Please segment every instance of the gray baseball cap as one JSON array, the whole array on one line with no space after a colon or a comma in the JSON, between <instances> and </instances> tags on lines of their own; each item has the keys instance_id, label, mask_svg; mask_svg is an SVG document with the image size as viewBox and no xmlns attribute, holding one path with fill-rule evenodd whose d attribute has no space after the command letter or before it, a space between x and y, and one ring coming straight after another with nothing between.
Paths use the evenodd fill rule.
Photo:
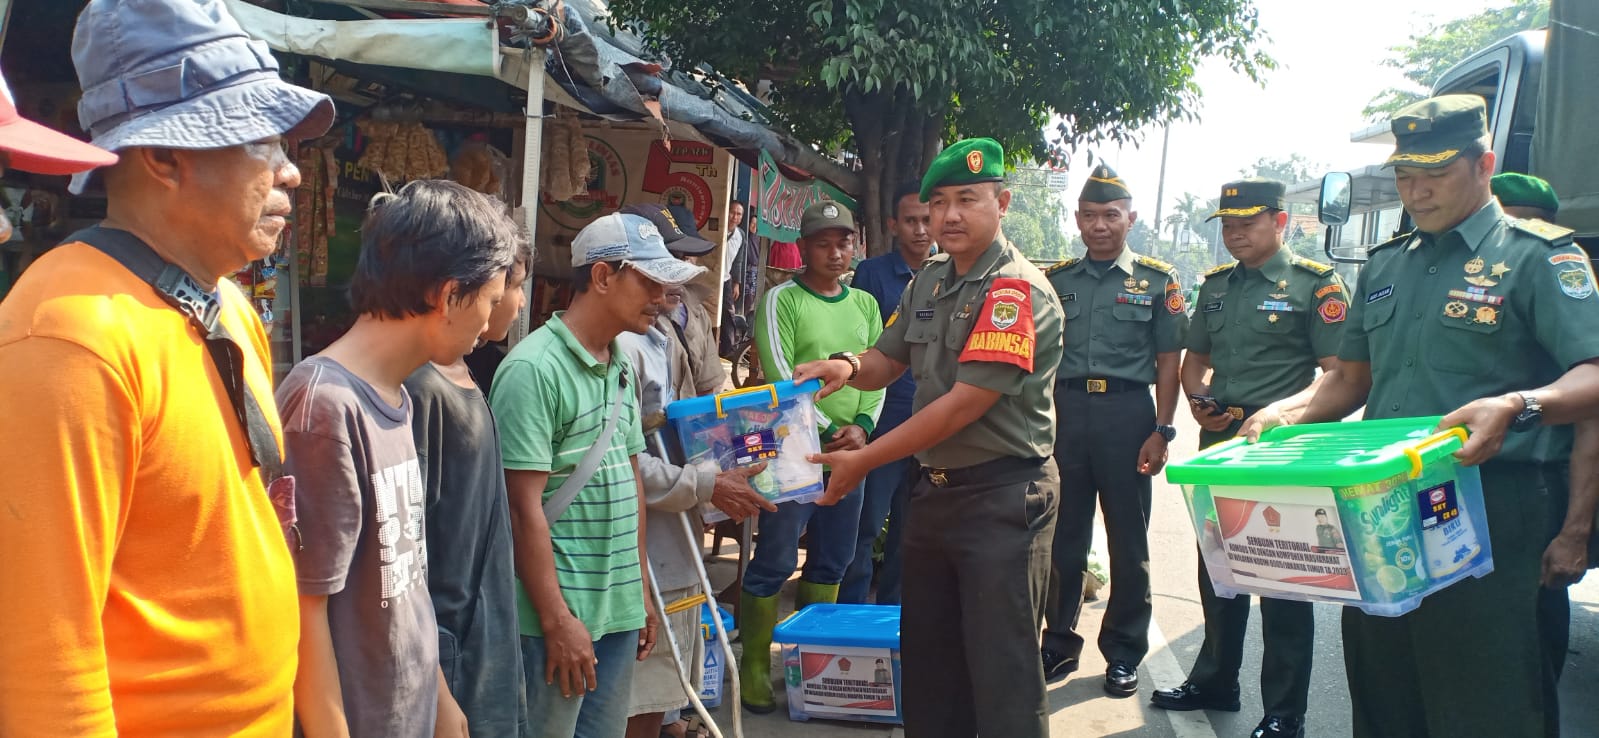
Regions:
<instances>
[{"instance_id":1,"label":"gray baseball cap","mask_svg":"<svg viewBox=\"0 0 1599 738\"><path fill-rule=\"evenodd\" d=\"M78 18L72 42L72 55L83 93L78 105L80 124L95 145L111 152L130 147L185 149L220 149L277 136L304 138L322 135L331 126L336 111L329 96L287 83L278 76L279 65L264 42L249 38L220 0L91 0ZM91 173L75 174L69 191L81 193Z\"/></svg>"},{"instance_id":2,"label":"gray baseball cap","mask_svg":"<svg viewBox=\"0 0 1599 738\"><path fill-rule=\"evenodd\" d=\"M581 230L572 241L572 267L577 268L604 261L621 261L658 283L666 285L680 285L689 282L707 271L705 267L692 265L671 256L656 225L644 217L619 212L604 216L592 222Z\"/></svg>"}]
</instances>

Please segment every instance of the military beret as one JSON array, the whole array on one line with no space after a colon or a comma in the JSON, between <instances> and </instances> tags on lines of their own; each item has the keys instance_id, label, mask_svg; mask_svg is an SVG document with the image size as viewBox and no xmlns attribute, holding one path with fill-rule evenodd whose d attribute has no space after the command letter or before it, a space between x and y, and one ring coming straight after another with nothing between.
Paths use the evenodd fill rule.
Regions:
<instances>
[{"instance_id":1,"label":"military beret","mask_svg":"<svg viewBox=\"0 0 1599 738\"><path fill-rule=\"evenodd\" d=\"M1284 198L1287 188L1283 182L1262 178L1249 178L1227 183L1222 188L1217 210L1207 217L1206 221L1221 217L1251 217L1267 209L1286 210Z\"/></svg>"},{"instance_id":2,"label":"military beret","mask_svg":"<svg viewBox=\"0 0 1599 738\"><path fill-rule=\"evenodd\" d=\"M944 149L931 163L922 180L919 200L929 202L934 189L944 186L988 182L999 182L1004 180L1004 152L1000 144L992 138L973 138L961 140Z\"/></svg>"},{"instance_id":3,"label":"military beret","mask_svg":"<svg viewBox=\"0 0 1599 738\"><path fill-rule=\"evenodd\" d=\"M800 232L802 238L807 238L822 231L830 229L840 229L853 232L857 229L853 215L849 209L835 202L827 200L820 200L807 207L802 213Z\"/></svg>"},{"instance_id":4,"label":"military beret","mask_svg":"<svg viewBox=\"0 0 1599 738\"><path fill-rule=\"evenodd\" d=\"M1132 195L1124 182L1113 169L1102 163L1090 173L1079 197L1081 202L1106 203L1126 199L1131 199Z\"/></svg>"},{"instance_id":5,"label":"military beret","mask_svg":"<svg viewBox=\"0 0 1599 738\"><path fill-rule=\"evenodd\" d=\"M1553 213L1559 212L1559 199L1549 183L1538 177L1512 172L1506 172L1494 176L1491 181L1492 192L1502 205L1507 207L1516 206L1536 208Z\"/></svg>"},{"instance_id":6,"label":"military beret","mask_svg":"<svg viewBox=\"0 0 1599 738\"><path fill-rule=\"evenodd\" d=\"M1470 94L1452 94L1434 97L1406 106L1393 115L1390 122L1392 132L1396 140L1396 149L1383 166L1406 166L1424 168L1439 168L1449 165L1473 142L1487 135L1486 107L1482 97Z\"/></svg>"}]
</instances>

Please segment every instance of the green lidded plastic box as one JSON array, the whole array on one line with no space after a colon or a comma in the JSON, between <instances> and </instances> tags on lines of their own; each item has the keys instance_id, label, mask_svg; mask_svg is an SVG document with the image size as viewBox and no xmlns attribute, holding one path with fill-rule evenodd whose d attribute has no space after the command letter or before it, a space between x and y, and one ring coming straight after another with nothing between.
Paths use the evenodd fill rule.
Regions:
<instances>
[{"instance_id":1,"label":"green lidded plastic box","mask_svg":"<svg viewBox=\"0 0 1599 738\"><path fill-rule=\"evenodd\" d=\"M1396 616L1416 608L1423 597L1468 576L1482 577L1494 569L1478 469L1458 465L1452 455L1467 436L1460 427L1435 433L1439 416L1279 427L1265 432L1256 444L1237 439L1207 449L1194 458L1167 466L1167 480L1182 485L1200 548L1217 594L1226 598L1246 593L1283 599L1329 602L1357 607L1373 615Z\"/></svg>"}]
</instances>

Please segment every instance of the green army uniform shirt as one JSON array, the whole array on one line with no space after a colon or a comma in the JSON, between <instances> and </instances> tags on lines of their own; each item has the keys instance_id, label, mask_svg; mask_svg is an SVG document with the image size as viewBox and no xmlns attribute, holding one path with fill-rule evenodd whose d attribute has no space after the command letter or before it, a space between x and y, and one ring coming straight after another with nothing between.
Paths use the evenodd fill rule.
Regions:
<instances>
[{"instance_id":1,"label":"green army uniform shirt","mask_svg":"<svg viewBox=\"0 0 1599 738\"><path fill-rule=\"evenodd\" d=\"M1060 306L1044 274L1003 238L992 243L965 275L957 275L948 253L932 256L908 286L895 313L890 317L875 347L886 356L908 366L917 384L912 412L918 412L962 383L1002 393L997 403L978 420L937 445L915 454L922 464L938 468L960 468L1004 457L1039 458L1051 456L1055 434L1053 385L1062 349L1062 316Z\"/></svg>"},{"instance_id":2,"label":"green army uniform shirt","mask_svg":"<svg viewBox=\"0 0 1599 738\"><path fill-rule=\"evenodd\" d=\"M1478 398L1537 388L1556 379L1572 366L1599 355L1599 306L1591 267L1583 251L1571 243L1570 231L1539 221L1525 221L1505 216L1497 201L1491 201L1452 230L1439 236L1410 234L1374 247L1357 283L1349 324L1338 354L1341 360L1370 363L1373 379L1364 417L1377 418L1442 415ZM1569 428L1545 428L1507 435L1499 459L1514 461L1564 461L1570 453Z\"/></svg>"},{"instance_id":3,"label":"green army uniform shirt","mask_svg":"<svg viewBox=\"0 0 1599 738\"><path fill-rule=\"evenodd\" d=\"M1138 255L1125 246L1115 260L1103 268L1087 259L1073 258L1051 267L1045 275L1059 298L1065 319L1063 353L1057 380L1088 378L1115 378L1150 385L1156 380L1156 354L1181 351L1184 331L1188 324L1185 295L1171 265L1150 257Z\"/></svg>"},{"instance_id":4,"label":"green army uniform shirt","mask_svg":"<svg viewBox=\"0 0 1599 738\"><path fill-rule=\"evenodd\" d=\"M1348 311L1348 298L1344 285L1331 266L1293 256L1285 247L1258 269L1249 269L1237 262L1210 270L1201 286L1186 341L1189 352L1209 355L1214 371L1210 390L1222 405L1262 406L1296 393L1312 383L1319 359L1337 354Z\"/></svg>"}]
</instances>

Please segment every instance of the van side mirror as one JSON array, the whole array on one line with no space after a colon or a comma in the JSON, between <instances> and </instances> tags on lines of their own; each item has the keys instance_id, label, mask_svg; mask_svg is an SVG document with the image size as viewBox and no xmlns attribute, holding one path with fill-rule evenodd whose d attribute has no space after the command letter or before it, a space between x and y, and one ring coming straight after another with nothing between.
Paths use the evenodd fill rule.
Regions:
<instances>
[{"instance_id":1,"label":"van side mirror","mask_svg":"<svg viewBox=\"0 0 1599 738\"><path fill-rule=\"evenodd\" d=\"M1341 226L1348 223L1351 215L1352 189L1352 176L1346 172L1332 172L1323 177L1318 204L1318 219L1321 224L1332 226Z\"/></svg>"}]
</instances>

